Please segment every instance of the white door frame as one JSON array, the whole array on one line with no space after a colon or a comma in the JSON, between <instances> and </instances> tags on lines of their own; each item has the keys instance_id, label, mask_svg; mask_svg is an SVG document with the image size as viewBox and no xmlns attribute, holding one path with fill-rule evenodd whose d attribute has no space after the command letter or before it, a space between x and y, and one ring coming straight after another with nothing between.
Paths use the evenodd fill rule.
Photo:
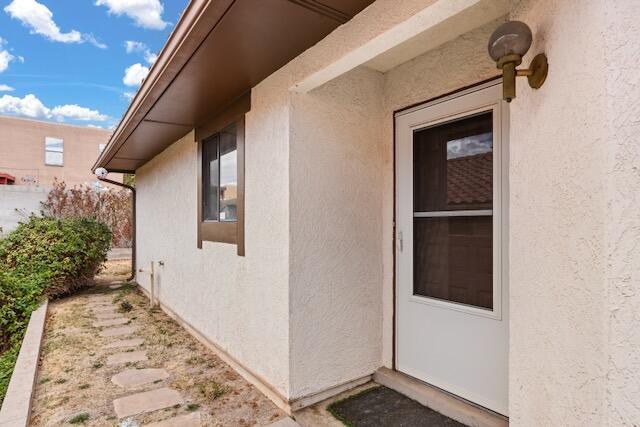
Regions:
<instances>
[{"instance_id":1,"label":"white door frame","mask_svg":"<svg viewBox=\"0 0 640 427\"><path fill-rule=\"evenodd\" d=\"M475 112L494 111L494 133L498 134L497 142L494 146L494 163L494 178L493 212L485 212L493 215L493 240L494 250L493 265L494 277L493 282L494 292L493 311L415 295L408 296L409 301L454 310L500 321L506 317L508 331L508 154L509 117L507 104L490 99L485 103L474 100L474 94L490 88L500 89L502 81L494 80L458 92L396 113L393 120L405 122L396 127L394 155L395 183L394 181L396 237L394 254L395 264L395 296L394 365L399 371L399 338L402 333L398 320L401 298L408 298L401 294L399 287L402 279L408 273L401 271L400 254L400 246L413 247L413 236L411 232L400 237L399 216L408 211L413 215L413 206L400 206L398 187L401 173L413 174L413 170L409 171L402 171L397 168L400 132L408 127L413 130L417 130L471 115ZM444 383L423 378L427 382L470 400L475 403L491 408L507 416L507 407L488 401L481 396L474 396L470 393ZM409 117L401 117L429 108L430 113L428 122L420 121L413 123ZM478 211L467 212L462 211L455 214L460 216L468 214L479 215ZM440 216L437 212L424 214L424 216ZM470 102L474 107L469 108Z\"/></svg>"}]
</instances>

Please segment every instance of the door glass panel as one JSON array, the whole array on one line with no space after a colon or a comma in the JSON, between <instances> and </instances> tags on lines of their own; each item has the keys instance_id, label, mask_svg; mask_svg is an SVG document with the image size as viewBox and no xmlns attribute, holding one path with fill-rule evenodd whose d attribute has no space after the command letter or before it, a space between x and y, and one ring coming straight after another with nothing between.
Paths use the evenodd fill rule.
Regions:
<instances>
[{"instance_id":1,"label":"door glass panel","mask_svg":"<svg viewBox=\"0 0 640 427\"><path fill-rule=\"evenodd\" d=\"M492 112L487 112L414 132L413 139L414 167L414 294L489 309L493 309L493 288L492 267L493 263L492 220L493 196L493 151Z\"/></svg>"},{"instance_id":2,"label":"door glass panel","mask_svg":"<svg viewBox=\"0 0 640 427\"><path fill-rule=\"evenodd\" d=\"M458 217L434 217L414 219L414 294L459 303L491 309L493 305L492 278L492 216Z\"/></svg>"},{"instance_id":3,"label":"door glass panel","mask_svg":"<svg viewBox=\"0 0 640 427\"><path fill-rule=\"evenodd\" d=\"M493 182L492 161L493 136L492 131L492 113L488 112L471 117L424 129L414 133L414 208L415 212L481 209L492 209L492 186Z\"/></svg>"}]
</instances>

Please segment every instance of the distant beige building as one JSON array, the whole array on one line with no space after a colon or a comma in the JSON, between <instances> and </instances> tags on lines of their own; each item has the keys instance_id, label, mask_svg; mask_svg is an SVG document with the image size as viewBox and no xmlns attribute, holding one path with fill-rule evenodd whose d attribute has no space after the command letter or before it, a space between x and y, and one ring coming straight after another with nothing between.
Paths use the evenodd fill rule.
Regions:
<instances>
[{"instance_id":1,"label":"distant beige building","mask_svg":"<svg viewBox=\"0 0 640 427\"><path fill-rule=\"evenodd\" d=\"M48 122L12 117L0 116L0 172L12 175L15 179L15 185L35 185L48 188L56 178L70 185L92 183L96 181L95 175L91 172L91 167L108 141L111 132L107 130L59 123ZM121 176L116 174L113 178L121 181Z\"/></svg>"}]
</instances>

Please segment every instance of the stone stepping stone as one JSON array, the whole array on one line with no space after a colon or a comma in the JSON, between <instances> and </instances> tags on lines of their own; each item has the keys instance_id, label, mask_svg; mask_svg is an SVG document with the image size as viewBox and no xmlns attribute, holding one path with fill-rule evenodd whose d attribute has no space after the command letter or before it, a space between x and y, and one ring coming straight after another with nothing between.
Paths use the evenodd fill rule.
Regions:
<instances>
[{"instance_id":1,"label":"stone stepping stone","mask_svg":"<svg viewBox=\"0 0 640 427\"><path fill-rule=\"evenodd\" d=\"M145 392L138 393L116 399L113 402L115 413L119 419L143 413L150 412L178 405L182 405L184 401L180 394L175 390L166 387Z\"/></svg>"},{"instance_id":2,"label":"stone stepping stone","mask_svg":"<svg viewBox=\"0 0 640 427\"><path fill-rule=\"evenodd\" d=\"M124 285L120 284L113 284L108 287L111 289L118 289L122 287Z\"/></svg>"},{"instance_id":3,"label":"stone stepping stone","mask_svg":"<svg viewBox=\"0 0 640 427\"><path fill-rule=\"evenodd\" d=\"M105 296L103 297L96 297L88 298L89 303L92 304L108 303L112 303L114 298L114 296Z\"/></svg>"},{"instance_id":4,"label":"stone stepping stone","mask_svg":"<svg viewBox=\"0 0 640 427\"><path fill-rule=\"evenodd\" d=\"M129 335L135 332L138 329L134 326L125 326L127 327L116 328L112 328L101 331L99 335L102 337L112 337L125 335Z\"/></svg>"},{"instance_id":5,"label":"stone stepping stone","mask_svg":"<svg viewBox=\"0 0 640 427\"><path fill-rule=\"evenodd\" d=\"M132 352L128 352L115 354L107 357L106 366L111 366L125 363L134 362L147 361L148 359L145 351L136 351Z\"/></svg>"},{"instance_id":6,"label":"stone stepping stone","mask_svg":"<svg viewBox=\"0 0 640 427\"><path fill-rule=\"evenodd\" d=\"M99 304L88 304L87 307L94 311L98 311L108 309L115 309L116 307L114 304L110 303L103 303Z\"/></svg>"},{"instance_id":7,"label":"stone stepping stone","mask_svg":"<svg viewBox=\"0 0 640 427\"><path fill-rule=\"evenodd\" d=\"M164 369L148 368L150 369L128 369L112 377L111 381L118 386L128 388L133 388L152 383L169 378L170 374Z\"/></svg>"},{"instance_id":8,"label":"stone stepping stone","mask_svg":"<svg viewBox=\"0 0 640 427\"><path fill-rule=\"evenodd\" d=\"M145 424L145 427L174 427L178 426L183 427L201 427L201 416L199 412L194 412L187 414L178 416L162 421L149 424Z\"/></svg>"},{"instance_id":9,"label":"stone stepping stone","mask_svg":"<svg viewBox=\"0 0 640 427\"><path fill-rule=\"evenodd\" d=\"M93 325L95 327L106 327L119 325L123 325L131 321L130 320L129 318L120 317L120 318L111 319L99 321L94 322Z\"/></svg>"},{"instance_id":10,"label":"stone stepping stone","mask_svg":"<svg viewBox=\"0 0 640 427\"><path fill-rule=\"evenodd\" d=\"M110 311L108 312L100 312L95 314L96 319L99 321L111 319L119 317L122 317L122 314L118 312L114 311Z\"/></svg>"},{"instance_id":11,"label":"stone stepping stone","mask_svg":"<svg viewBox=\"0 0 640 427\"><path fill-rule=\"evenodd\" d=\"M105 307L97 309L92 309L92 311L95 315L99 314L112 313L117 313L116 311L116 307L114 306L108 306L110 307Z\"/></svg>"},{"instance_id":12,"label":"stone stepping stone","mask_svg":"<svg viewBox=\"0 0 640 427\"><path fill-rule=\"evenodd\" d=\"M145 342L143 338L135 338L129 339L119 340L112 342L102 347L104 349L112 349L130 347L135 347L140 345Z\"/></svg>"}]
</instances>

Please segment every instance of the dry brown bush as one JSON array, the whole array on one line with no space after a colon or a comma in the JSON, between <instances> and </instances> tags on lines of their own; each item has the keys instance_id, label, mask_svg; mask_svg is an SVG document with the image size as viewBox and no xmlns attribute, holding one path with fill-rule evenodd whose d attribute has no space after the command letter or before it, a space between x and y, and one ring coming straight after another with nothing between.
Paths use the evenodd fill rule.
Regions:
<instances>
[{"instance_id":1,"label":"dry brown bush","mask_svg":"<svg viewBox=\"0 0 640 427\"><path fill-rule=\"evenodd\" d=\"M44 215L56 218L75 218L94 217L99 221L105 223L111 230L113 235L112 247L131 247L132 237L132 218L131 193L127 190L104 186L99 188L88 185L76 185L71 188L63 181L55 180L46 200L42 205Z\"/></svg>"}]
</instances>

